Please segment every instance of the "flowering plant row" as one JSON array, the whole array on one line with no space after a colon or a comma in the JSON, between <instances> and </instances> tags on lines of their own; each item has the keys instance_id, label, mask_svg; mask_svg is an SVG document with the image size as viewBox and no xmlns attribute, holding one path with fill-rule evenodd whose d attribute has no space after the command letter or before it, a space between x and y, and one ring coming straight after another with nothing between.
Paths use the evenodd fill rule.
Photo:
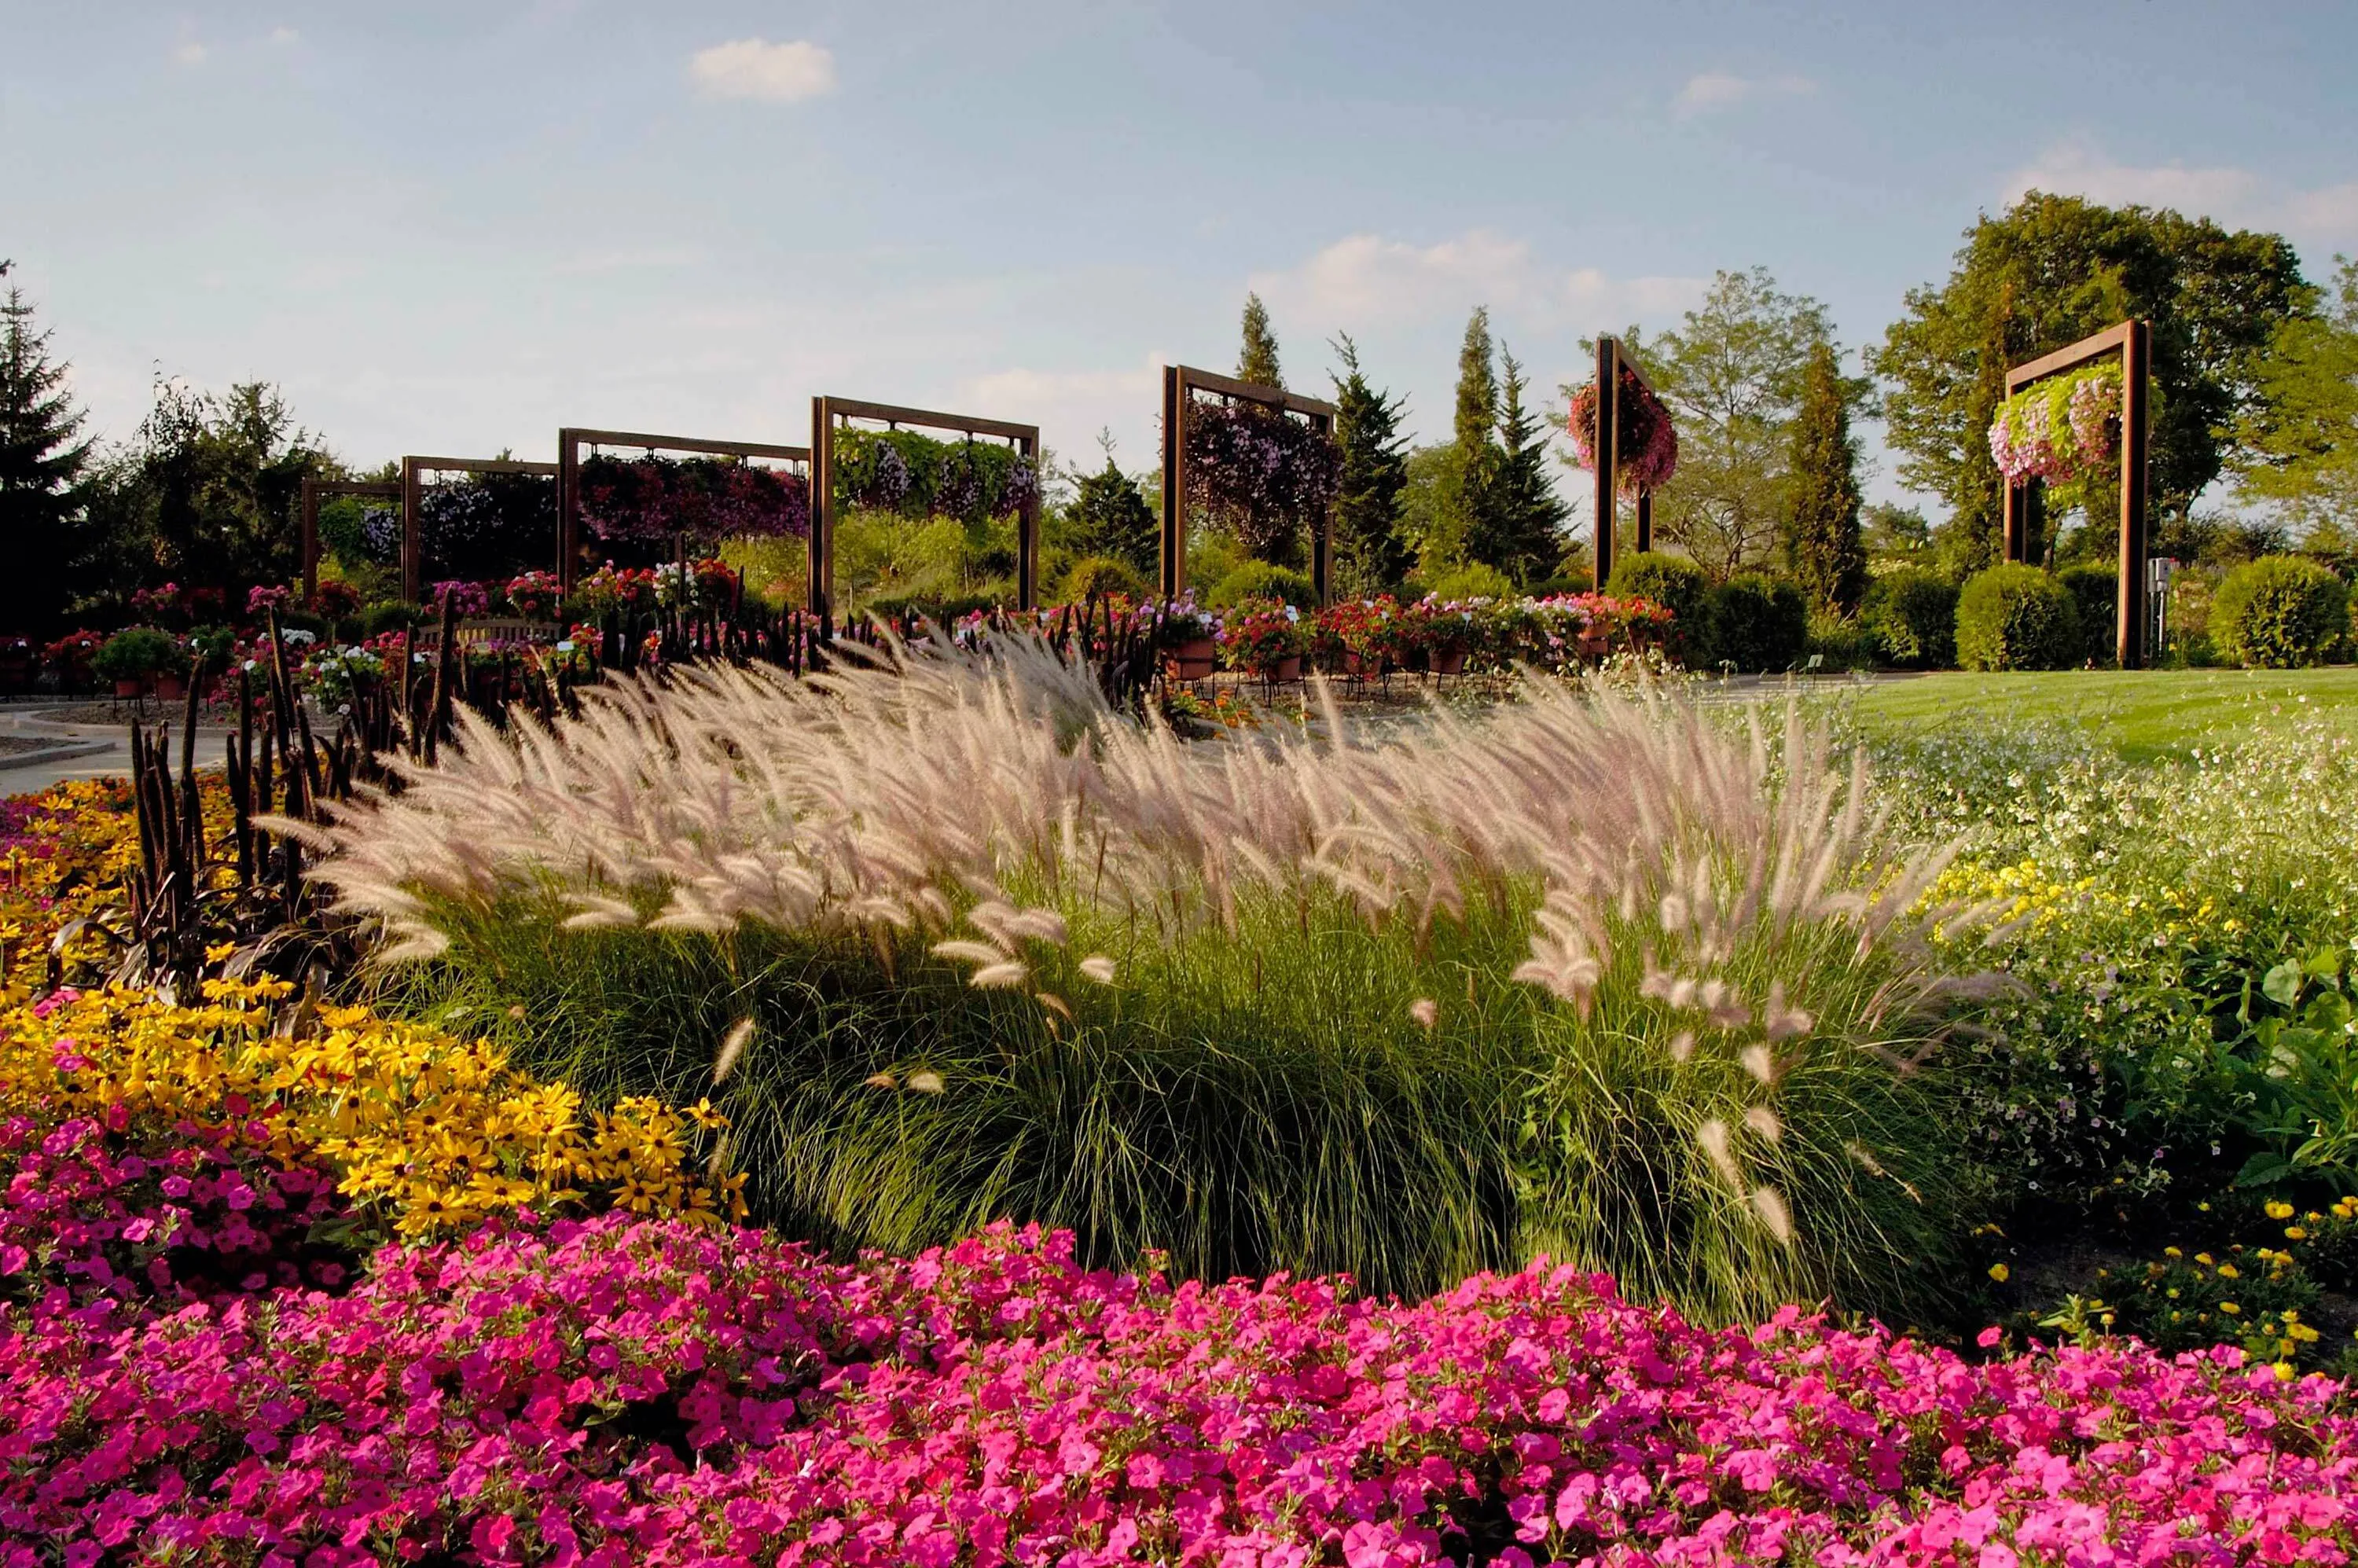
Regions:
<instances>
[{"instance_id":1,"label":"flowering plant row","mask_svg":"<svg viewBox=\"0 0 2358 1568\"><path fill-rule=\"evenodd\" d=\"M732 536L808 536L810 523L809 485L805 476L738 460L706 457L669 458L652 454L629 460L597 454L583 460L580 475L582 518L596 538L665 544L683 535L706 546Z\"/></svg>"},{"instance_id":2,"label":"flowering plant row","mask_svg":"<svg viewBox=\"0 0 2358 1568\"><path fill-rule=\"evenodd\" d=\"M1616 406L1616 487L1626 496L1661 490L1674 475L1678 458L1678 438L1668 410L1633 371L1626 366L1620 372ZM1568 425L1577 466L1593 470L1597 461L1597 388L1594 380L1574 390L1570 400Z\"/></svg>"},{"instance_id":3,"label":"flowering plant row","mask_svg":"<svg viewBox=\"0 0 2358 1568\"><path fill-rule=\"evenodd\" d=\"M2098 471L2116 458L2120 435L2122 373L2118 363L2104 363L2057 375L2029 385L2000 404L1987 435L1993 458L2009 485L2033 479L2069 483Z\"/></svg>"},{"instance_id":4,"label":"flowering plant row","mask_svg":"<svg viewBox=\"0 0 2358 1568\"><path fill-rule=\"evenodd\" d=\"M1011 516L1034 503L1041 492L1033 462L1011 447L971 440L946 441L907 430L878 431L848 427L836 432L834 452L836 497L845 504L918 517L941 516L972 524Z\"/></svg>"},{"instance_id":5,"label":"flowering plant row","mask_svg":"<svg viewBox=\"0 0 2358 1568\"><path fill-rule=\"evenodd\" d=\"M1461 1563L1933 1564L2342 1563L2358 1541L2347 1497L2358 1450L2348 1395L2324 1377L2288 1380L2231 1347L2168 1359L2127 1343L1973 1362L1878 1330L1847 1333L1791 1308L1755 1329L1706 1330L1566 1268L1477 1278L1420 1304L1357 1299L1322 1280L1181 1285L1076 1268L1068 1238L997 1230L914 1260L837 1265L762 1234L611 1218L483 1231L460 1243L383 1250L351 1288L200 1300L166 1311L53 1290L10 1309L0 1377L15 1421L0 1436L0 1526L9 1566L139 1550L195 1561L850 1565L1205 1563L1367 1568Z\"/></svg>"}]
</instances>

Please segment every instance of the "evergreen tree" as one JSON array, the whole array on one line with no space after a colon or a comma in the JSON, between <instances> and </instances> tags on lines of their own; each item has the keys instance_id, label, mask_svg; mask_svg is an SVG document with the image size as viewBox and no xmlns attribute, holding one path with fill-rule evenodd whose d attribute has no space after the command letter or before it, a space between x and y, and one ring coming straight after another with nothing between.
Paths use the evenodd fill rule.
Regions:
<instances>
[{"instance_id":1,"label":"evergreen tree","mask_svg":"<svg viewBox=\"0 0 2358 1568\"><path fill-rule=\"evenodd\" d=\"M1935 532L1942 564L1951 577L1962 582L2000 559L2004 553L2003 481L1985 436L1964 443L1952 492L1953 509L1949 519ZM1964 427L1985 433L2006 395L2006 376L2012 358L2009 349L2010 297L2003 296L1989 308L1976 351L1965 405Z\"/></svg>"},{"instance_id":2,"label":"evergreen tree","mask_svg":"<svg viewBox=\"0 0 2358 1568\"><path fill-rule=\"evenodd\" d=\"M1336 435L1342 452L1342 467L1336 509L1336 577L1345 593L1367 594L1396 588L1409 569L1412 554L1401 531L1403 494L1407 486L1406 447L1398 430L1403 405L1367 383L1353 341L1346 334L1336 340L1335 349L1347 374L1336 377Z\"/></svg>"},{"instance_id":3,"label":"evergreen tree","mask_svg":"<svg viewBox=\"0 0 2358 1568\"><path fill-rule=\"evenodd\" d=\"M1498 415L1498 386L1487 307L1473 311L1462 342L1456 395L1448 503L1448 530L1454 536L1454 559L1425 562L1428 568L1458 565L1477 541L1491 539L1498 534L1493 514L1498 475L1502 455L1496 440Z\"/></svg>"},{"instance_id":4,"label":"evergreen tree","mask_svg":"<svg viewBox=\"0 0 2358 1568\"><path fill-rule=\"evenodd\" d=\"M1099 439L1106 461L1102 470L1077 478L1076 494L1069 514L1073 546L1085 555L1111 557L1149 574L1158 571L1161 538L1159 515L1149 505L1137 482L1118 467L1110 437L1101 432Z\"/></svg>"},{"instance_id":5,"label":"evergreen tree","mask_svg":"<svg viewBox=\"0 0 2358 1568\"><path fill-rule=\"evenodd\" d=\"M1563 550L1563 526L1570 513L1549 480L1544 425L1523 401L1528 384L1521 365L1501 344L1502 383L1498 460L1488 502L1481 519L1487 532L1468 536L1468 555L1499 568L1525 587L1553 574Z\"/></svg>"},{"instance_id":6,"label":"evergreen tree","mask_svg":"<svg viewBox=\"0 0 2358 1568\"><path fill-rule=\"evenodd\" d=\"M1242 345L1236 374L1238 379L1249 384L1283 388L1277 346L1266 308L1256 293L1249 293L1242 315Z\"/></svg>"},{"instance_id":7,"label":"evergreen tree","mask_svg":"<svg viewBox=\"0 0 2358 1568\"><path fill-rule=\"evenodd\" d=\"M34 330L34 309L13 286L0 307L0 549L5 549L10 567L0 592L0 628L18 632L48 627L64 616L71 593L70 573L79 553L82 485L92 444L75 440L85 416L71 405L67 387L68 366L48 358L49 332Z\"/></svg>"},{"instance_id":8,"label":"evergreen tree","mask_svg":"<svg viewBox=\"0 0 2358 1568\"><path fill-rule=\"evenodd\" d=\"M1816 605L1848 614L1856 612L1865 590L1866 573L1860 524L1861 494L1855 473L1856 445L1850 433L1845 389L1832 345L1822 341L1813 347L1804 372L1800 406L1793 426L1789 468L1790 491L1785 545L1791 574Z\"/></svg>"}]
</instances>

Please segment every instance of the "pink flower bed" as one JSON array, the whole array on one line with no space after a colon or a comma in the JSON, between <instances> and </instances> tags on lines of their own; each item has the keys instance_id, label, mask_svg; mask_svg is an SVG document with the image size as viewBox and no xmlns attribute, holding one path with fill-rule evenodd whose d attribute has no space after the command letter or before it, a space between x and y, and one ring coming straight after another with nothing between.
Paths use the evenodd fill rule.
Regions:
<instances>
[{"instance_id":1,"label":"pink flower bed","mask_svg":"<svg viewBox=\"0 0 2358 1568\"><path fill-rule=\"evenodd\" d=\"M1751 1331L1700 1329L1567 1269L1480 1278L1419 1305L1354 1300L1314 1280L1179 1286L1076 1268L1068 1238L999 1230L913 1260L836 1265L767 1235L606 1218L381 1253L350 1289L138 1297L76 1291L23 1259L0 1283L0 1563L92 1564L142 1550L180 1562L327 1565L375 1562L1096 1565L1154 1561L1256 1568L1461 1563L2092 1564L2346 1562L2353 1413L2340 1384L2284 1381L2230 1349L2170 1361L2130 1346L1975 1363L1881 1333L1845 1333L1795 1311Z\"/></svg>"}]
</instances>

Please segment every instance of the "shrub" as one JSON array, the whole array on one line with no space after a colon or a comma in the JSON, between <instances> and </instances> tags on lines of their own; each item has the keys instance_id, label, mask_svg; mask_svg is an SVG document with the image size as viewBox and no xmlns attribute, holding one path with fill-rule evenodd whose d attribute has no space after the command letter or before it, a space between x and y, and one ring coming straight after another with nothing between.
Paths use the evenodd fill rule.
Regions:
<instances>
[{"instance_id":1,"label":"shrub","mask_svg":"<svg viewBox=\"0 0 2358 1568\"><path fill-rule=\"evenodd\" d=\"M2116 623L2118 595L2118 566L2082 563L2063 568L2056 577L2071 598L2079 633L2077 663L2111 664L2117 657Z\"/></svg>"},{"instance_id":2,"label":"shrub","mask_svg":"<svg viewBox=\"0 0 2358 1568\"><path fill-rule=\"evenodd\" d=\"M1869 586L1862 614L1863 622L1883 655L1889 663L1908 668L1945 668L1955 663L1956 607L1959 596L1956 587L1936 573L1920 568L1907 568L1876 579Z\"/></svg>"},{"instance_id":3,"label":"shrub","mask_svg":"<svg viewBox=\"0 0 2358 1568\"><path fill-rule=\"evenodd\" d=\"M2035 567L2006 562L1985 569L1966 583L1958 599L1955 625L1956 654L1962 667L1987 671L2060 668L2072 663L2080 644L2078 625L2071 595L2053 577Z\"/></svg>"},{"instance_id":4,"label":"shrub","mask_svg":"<svg viewBox=\"0 0 2358 1568\"><path fill-rule=\"evenodd\" d=\"M1878 664L1879 648L1875 635L1863 619L1813 607L1809 615L1805 653L1822 656L1825 669L1839 671L1871 670Z\"/></svg>"},{"instance_id":5,"label":"shrub","mask_svg":"<svg viewBox=\"0 0 2358 1568\"><path fill-rule=\"evenodd\" d=\"M1511 600L1519 598L1519 592L1510 580L1496 568L1482 562L1472 562L1446 573L1433 581L1428 590L1429 596L1444 602L1460 602L1476 599Z\"/></svg>"},{"instance_id":6,"label":"shrub","mask_svg":"<svg viewBox=\"0 0 2358 1568\"><path fill-rule=\"evenodd\" d=\"M2223 656L2248 666L2273 668L2300 667L2325 662L2337 653L2349 629L2348 591L2331 571L2309 559L2287 556L2269 556L2244 564L2229 573L2212 600L2209 625L2214 642Z\"/></svg>"},{"instance_id":7,"label":"shrub","mask_svg":"<svg viewBox=\"0 0 2358 1568\"><path fill-rule=\"evenodd\" d=\"M394 601L370 606L360 616L360 628L363 642L390 633L396 633L406 629L415 629L426 620L423 611L414 603Z\"/></svg>"},{"instance_id":8,"label":"shrub","mask_svg":"<svg viewBox=\"0 0 2358 1568\"><path fill-rule=\"evenodd\" d=\"M1703 568L1690 558L1661 552L1634 552L1616 561L1606 591L1616 599L1642 598L1671 609L1674 618L1670 641L1672 651L1693 662L1707 657L1710 644L1708 606L1712 583Z\"/></svg>"},{"instance_id":9,"label":"shrub","mask_svg":"<svg viewBox=\"0 0 2358 1568\"><path fill-rule=\"evenodd\" d=\"M169 668L179 663L180 650L178 642L168 634L154 628L132 627L113 634L92 658L92 671L103 679L117 681L140 678Z\"/></svg>"},{"instance_id":10,"label":"shrub","mask_svg":"<svg viewBox=\"0 0 2358 1568\"><path fill-rule=\"evenodd\" d=\"M1479 727L1441 721L1337 744L1283 729L1246 748L1196 748L1125 720L1033 639L1001 638L975 661L932 654L891 671L839 668L821 688L743 671L600 689L549 736L505 738L471 721L460 758L341 821L323 873L414 957L411 1006L464 1005L538 1071L561 1072L599 1103L622 1092L720 1101L759 1212L834 1244L914 1249L1003 1215L1069 1227L1105 1261L1161 1248L1189 1275L1344 1268L1377 1289L1423 1292L1557 1237L1585 1263L1670 1281L1714 1314L1831 1292L1863 1304L1932 1290L1963 1159L1933 1073L1888 1070L1938 1030L1939 975L1909 910L1933 863L1879 838L1816 742L1797 728L1775 759L1697 711L1587 698L1541 679ZM1627 1139L1547 1104L1546 1130L1518 1145L1528 1086L1584 1081L1674 1131ZM716 1043L750 1017L752 1043L716 1089ZM1721 908L1713 889L1772 888L1769 897ZM1720 1149L1714 1121L1756 1129Z\"/></svg>"},{"instance_id":11,"label":"shrub","mask_svg":"<svg viewBox=\"0 0 2358 1568\"><path fill-rule=\"evenodd\" d=\"M1088 556L1075 562L1063 578L1060 597L1063 602L1082 603L1096 596L1118 593L1137 600L1150 597L1152 590L1144 576L1124 560L1104 556Z\"/></svg>"},{"instance_id":12,"label":"shrub","mask_svg":"<svg viewBox=\"0 0 2358 1568\"><path fill-rule=\"evenodd\" d=\"M1274 600L1303 609L1316 608L1316 594L1310 577L1301 571L1262 561L1247 560L1219 579L1205 598L1206 606L1215 611L1228 611L1249 600Z\"/></svg>"},{"instance_id":13,"label":"shrub","mask_svg":"<svg viewBox=\"0 0 2358 1568\"><path fill-rule=\"evenodd\" d=\"M1809 629L1808 601L1797 584L1761 573L1738 574L1713 590L1706 604L1709 637L1707 658L1733 664L1740 670L1753 672L1787 670L1801 656Z\"/></svg>"},{"instance_id":14,"label":"shrub","mask_svg":"<svg viewBox=\"0 0 2358 1568\"><path fill-rule=\"evenodd\" d=\"M1529 590L1530 597L1541 600L1583 595L1594 592L1595 586L1593 572L1584 569L1557 573L1534 584Z\"/></svg>"}]
</instances>

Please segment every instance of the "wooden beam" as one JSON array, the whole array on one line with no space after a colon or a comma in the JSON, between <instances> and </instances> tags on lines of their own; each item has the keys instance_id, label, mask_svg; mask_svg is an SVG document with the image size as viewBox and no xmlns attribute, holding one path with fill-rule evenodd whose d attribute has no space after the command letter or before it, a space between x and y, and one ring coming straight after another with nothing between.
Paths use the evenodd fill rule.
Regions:
<instances>
[{"instance_id":1,"label":"wooden beam","mask_svg":"<svg viewBox=\"0 0 2358 1568\"><path fill-rule=\"evenodd\" d=\"M1614 566L1618 379L1621 356L1616 339L1601 335L1596 343L1596 433L1594 447L1595 590L1605 591Z\"/></svg>"},{"instance_id":2,"label":"wooden beam","mask_svg":"<svg viewBox=\"0 0 2358 1568\"><path fill-rule=\"evenodd\" d=\"M2124 322L2008 371L2006 386L2009 395L2033 382L2123 351L2135 322Z\"/></svg>"},{"instance_id":3,"label":"wooden beam","mask_svg":"<svg viewBox=\"0 0 2358 1568\"><path fill-rule=\"evenodd\" d=\"M1163 366L1162 438L1162 592L1165 600L1177 599L1184 589L1184 423L1185 400L1183 367Z\"/></svg>"},{"instance_id":4,"label":"wooden beam","mask_svg":"<svg viewBox=\"0 0 2358 1568\"><path fill-rule=\"evenodd\" d=\"M2119 554L2121 576L2116 600L2116 657L2122 669L2140 668L2146 662L2146 569L2149 450L2150 330L2146 320L2124 323Z\"/></svg>"},{"instance_id":5,"label":"wooden beam","mask_svg":"<svg viewBox=\"0 0 2358 1568\"><path fill-rule=\"evenodd\" d=\"M1042 481L1040 428L1034 425L830 396L815 397L811 454L813 532L811 546L814 613L820 612L820 589L831 600L833 540L831 514L823 545L819 520L822 482L832 511L835 426L844 419L864 419L1009 439L1033 466L1036 479ZM1034 500L1018 511L1018 609L1034 609L1040 520L1036 486Z\"/></svg>"}]
</instances>

